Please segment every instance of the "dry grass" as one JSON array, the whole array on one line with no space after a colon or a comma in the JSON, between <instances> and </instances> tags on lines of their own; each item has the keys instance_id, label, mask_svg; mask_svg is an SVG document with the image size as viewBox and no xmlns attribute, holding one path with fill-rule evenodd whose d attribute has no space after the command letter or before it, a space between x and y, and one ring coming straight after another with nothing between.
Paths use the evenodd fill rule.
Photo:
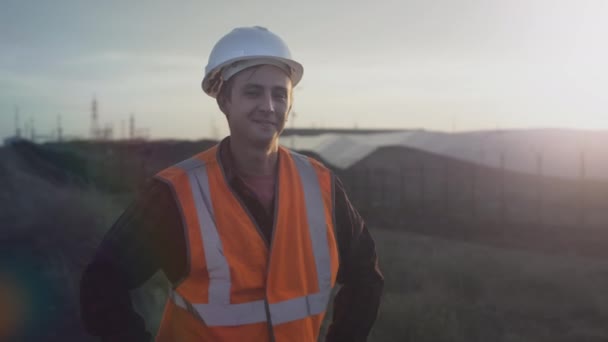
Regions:
<instances>
[{"instance_id":1,"label":"dry grass","mask_svg":"<svg viewBox=\"0 0 608 342\"><path fill-rule=\"evenodd\" d=\"M608 341L608 260L539 254L429 237L410 233L373 229L386 282L385 293L378 320L369 341L469 342ZM32 174L20 171L11 163L0 164L0 217L2 224L0 237L0 279L13 278L26 295L23 302L29 340L51 341L86 340L78 315L78 284L83 267L87 264L105 232L123 209L131 195L112 195L92 189L52 184ZM144 316L151 331L157 328L166 292L166 279L158 274L139 290L133 292L136 307Z\"/></svg>"},{"instance_id":2,"label":"dry grass","mask_svg":"<svg viewBox=\"0 0 608 342\"><path fill-rule=\"evenodd\" d=\"M605 290L608 286L608 261L569 257L560 257L495 248L416 235L373 229L386 280L385 293L379 317L372 334L371 341L547 341L606 341L608 337L608 294Z\"/></svg>"},{"instance_id":3,"label":"dry grass","mask_svg":"<svg viewBox=\"0 0 608 342\"><path fill-rule=\"evenodd\" d=\"M608 261L569 257L561 257L515 251L416 235L375 229L373 233L376 240L386 281L385 294L378 319L369 341L431 341L435 342L482 341L528 342L533 341L604 341L608 338L608 330L604 324L608 319ZM47 306L40 311L47 314L53 310L58 311L62 329L54 329L56 340L70 336L84 339L77 315L77 284L82 268L98 243L103 232L121 209L109 209L110 199L93 192L73 192L63 189L63 193L37 214L19 226L25 231L13 237L21 236L22 248L15 251L25 253L25 248L34 248L46 269L39 278L50 283L45 293ZM165 297L166 281L162 275L158 274L143 287L133 293L138 311L143 314L151 331L157 327ZM58 299L62 302L64 308L57 308Z\"/></svg>"},{"instance_id":4,"label":"dry grass","mask_svg":"<svg viewBox=\"0 0 608 342\"><path fill-rule=\"evenodd\" d=\"M2 168L0 179L3 191L0 197L0 216L2 220L0 239L0 277L14 289L19 288L13 307L0 315L11 315L13 309L23 313L22 332L16 333L20 340L34 340L55 341L78 340L83 341L87 339L80 324L78 296L80 276L102 238L104 232L114 219L126 196L111 196L92 189L51 183L16 167L15 163L5 163ZM6 328L5 335L12 329Z\"/></svg>"}]
</instances>

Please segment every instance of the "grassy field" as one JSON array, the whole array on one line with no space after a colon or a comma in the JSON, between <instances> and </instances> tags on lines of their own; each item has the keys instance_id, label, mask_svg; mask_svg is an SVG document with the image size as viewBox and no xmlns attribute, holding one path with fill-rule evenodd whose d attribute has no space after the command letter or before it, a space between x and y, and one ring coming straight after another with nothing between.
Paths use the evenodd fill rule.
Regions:
<instances>
[{"instance_id":1,"label":"grassy field","mask_svg":"<svg viewBox=\"0 0 608 342\"><path fill-rule=\"evenodd\" d=\"M608 260L602 260L539 254L498 248L419 235L372 228L386 282L384 296L377 321L369 339L372 342L397 341L436 342L525 342L608 341ZM152 331L158 324L159 312L164 302L163 276L158 274L134 294L138 309L147 317L148 325Z\"/></svg>"},{"instance_id":2,"label":"grassy field","mask_svg":"<svg viewBox=\"0 0 608 342\"><path fill-rule=\"evenodd\" d=\"M608 259L579 257L502 248L399 231L370 227L376 242L382 269L386 279L385 292L378 319L369 340L373 342L387 341L452 342L465 341L502 342L523 342L608 341ZM20 341L89 341L81 326L78 309L78 286L81 274L103 235L133 196L131 192L109 193L97 187L68 182L61 175L48 179L40 176L38 167L31 169L19 163L5 150L0 152L0 220L0 310L0 340L10 340L9 335L21 335ZM164 301L166 283L162 274L158 274L133 294L136 308L144 316L151 331L157 327ZM424 227L414 227L408 228L422 233Z\"/></svg>"},{"instance_id":3,"label":"grassy field","mask_svg":"<svg viewBox=\"0 0 608 342\"><path fill-rule=\"evenodd\" d=\"M558 341L608 341L608 261L571 257L553 256L496 248L405 233L373 229L386 281L384 297L379 317L371 336L371 341L503 341L507 342Z\"/></svg>"},{"instance_id":4,"label":"grassy field","mask_svg":"<svg viewBox=\"0 0 608 342\"><path fill-rule=\"evenodd\" d=\"M608 291L608 261L544 255L503 249L379 229L373 229L386 282L384 296L378 319L369 340L374 342L387 341L511 341L608 341ZM61 322L61 329L57 330L43 325L38 327L56 334L50 341L72 336L84 340L78 317L77 305L79 276L97 238L93 232L86 238L84 233L68 225L53 229L55 234L36 232L39 240L32 240L17 251L25 254L33 246L39 259L19 266L43 263L41 272L35 279L46 282L46 288L41 290L30 286L29 298L38 298L37 303L44 307L30 308L27 312L57 313L55 320ZM158 275L132 294L137 308L146 318L148 326L152 332L157 326L164 300L165 287L163 274ZM58 214L55 224L83 222L92 212L80 211L80 214ZM78 197L78 203L66 202L56 205L71 207L88 205L84 197ZM99 215L110 207L100 209ZM59 235L56 229L64 229ZM95 202L103 199L93 197Z\"/></svg>"}]
</instances>

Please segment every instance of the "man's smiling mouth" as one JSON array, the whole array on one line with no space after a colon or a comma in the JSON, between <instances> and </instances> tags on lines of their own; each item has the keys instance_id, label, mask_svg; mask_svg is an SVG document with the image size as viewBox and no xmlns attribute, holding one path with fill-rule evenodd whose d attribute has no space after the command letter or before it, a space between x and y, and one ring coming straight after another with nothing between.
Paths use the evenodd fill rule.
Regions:
<instances>
[{"instance_id":1,"label":"man's smiling mouth","mask_svg":"<svg viewBox=\"0 0 608 342\"><path fill-rule=\"evenodd\" d=\"M274 122L265 120L251 120L254 122L259 124L263 124L275 126L276 124Z\"/></svg>"}]
</instances>

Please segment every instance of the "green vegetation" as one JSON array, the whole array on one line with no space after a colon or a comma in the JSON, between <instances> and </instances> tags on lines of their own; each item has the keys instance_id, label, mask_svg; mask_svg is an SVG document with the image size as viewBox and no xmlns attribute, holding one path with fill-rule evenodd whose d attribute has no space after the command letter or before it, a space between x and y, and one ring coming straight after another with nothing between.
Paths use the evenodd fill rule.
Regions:
<instances>
[{"instance_id":1,"label":"green vegetation","mask_svg":"<svg viewBox=\"0 0 608 342\"><path fill-rule=\"evenodd\" d=\"M386 281L385 292L378 319L369 340L373 342L388 341L446 342L473 341L493 342L584 341L608 341L608 259L542 253L497 247L445 239L412 233L428 231L423 221L404 224L410 232L372 228ZM107 230L132 198L133 192L109 192L98 183L86 184L64 175L59 162L50 163L48 156L37 152L24 162L12 151L0 148L0 217L3 223L0 232L0 284L5 290L12 280L21 291L19 296L11 296L14 308L3 306L0 310L0 317L19 312L26 317L27 340L89 340L80 326L78 303L78 287L81 274ZM156 331L167 292L167 283L162 274L158 274L133 293L136 309L145 317L149 330ZM55 176L51 178L41 176L40 170L52 166ZM3 337L10 328L0 326L0 341ZM74 170L82 170L79 162L73 162ZM452 233L453 238L470 238Z\"/></svg>"},{"instance_id":2,"label":"green vegetation","mask_svg":"<svg viewBox=\"0 0 608 342\"><path fill-rule=\"evenodd\" d=\"M376 229L372 229L378 248L382 269L385 276L385 293L377 321L369 339L370 342L398 341L435 342L551 342L606 341L608 337L608 291L608 261L538 254L428 237L421 235ZM138 309L147 316L148 325L152 330L157 326L164 301L164 277L158 274L136 293Z\"/></svg>"},{"instance_id":3,"label":"green vegetation","mask_svg":"<svg viewBox=\"0 0 608 342\"><path fill-rule=\"evenodd\" d=\"M608 261L538 254L453 241L413 234L376 229L372 231L376 240L385 278L385 293L379 317L371 336L371 341L451 341L497 341L514 342L535 341L608 341L608 292Z\"/></svg>"}]
</instances>

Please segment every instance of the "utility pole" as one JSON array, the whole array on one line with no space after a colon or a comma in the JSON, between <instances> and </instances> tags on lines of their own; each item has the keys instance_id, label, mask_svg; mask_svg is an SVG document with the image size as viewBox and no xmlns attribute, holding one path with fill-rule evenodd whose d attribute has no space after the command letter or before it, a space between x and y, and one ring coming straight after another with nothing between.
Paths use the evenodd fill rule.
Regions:
<instances>
[{"instance_id":1,"label":"utility pole","mask_svg":"<svg viewBox=\"0 0 608 342\"><path fill-rule=\"evenodd\" d=\"M19 107L17 106L15 106L15 135L18 139L19 138L21 137L20 118Z\"/></svg>"},{"instance_id":2,"label":"utility pole","mask_svg":"<svg viewBox=\"0 0 608 342\"><path fill-rule=\"evenodd\" d=\"M120 138L121 140L125 140L126 136L124 135L126 134L125 129L125 120L123 119L122 118L121 123Z\"/></svg>"},{"instance_id":3,"label":"utility pole","mask_svg":"<svg viewBox=\"0 0 608 342\"><path fill-rule=\"evenodd\" d=\"M129 139L131 139L131 140L135 138L135 118L133 113L132 112L130 116L129 127Z\"/></svg>"},{"instance_id":4,"label":"utility pole","mask_svg":"<svg viewBox=\"0 0 608 342\"><path fill-rule=\"evenodd\" d=\"M31 132L31 141L34 142L35 142L36 135L35 132L35 125L34 118L32 117L30 117L31 129L30 134Z\"/></svg>"},{"instance_id":5,"label":"utility pole","mask_svg":"<svg viewBox=\"0 0 608 342\"><path fill-rule=\"evenodd\" d=\"M25 120L24 123L24 127L23 135L27 140L27 138L30 134L30 122L29 120Z\"/></svg>"},{"instance_id":6,"label":"utility pole","mask_svg":"<svg viewBox=\"0 0 608 342\"><path fill-rule=\"evenodd\" d=\"M94 95L91 105L91 139L95 140L99 138L99 133L98 114L98 103L95 96Z\"/></svg>"},{"instance_id":7,"label":"utility pole","mask_svg":"<svg viewBox=\"0 0 608 342\"><path fill-rule=\"evenodd\" d=\"M63 135L62 123L61 118L61 114L59 114L57 118L57 140L58 142L62 142L63 140L62 133Z\"/></svg>"}]
</instances>

